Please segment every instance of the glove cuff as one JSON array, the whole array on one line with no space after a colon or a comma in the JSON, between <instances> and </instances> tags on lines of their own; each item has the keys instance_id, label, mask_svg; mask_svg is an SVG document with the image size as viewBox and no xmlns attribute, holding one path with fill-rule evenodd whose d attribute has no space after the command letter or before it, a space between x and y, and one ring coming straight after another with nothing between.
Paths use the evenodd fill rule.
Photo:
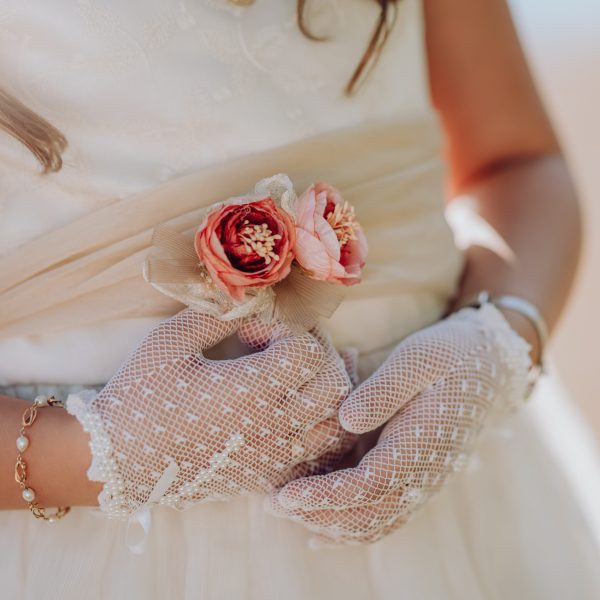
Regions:
<instances>
[{"instance_id":1,"label":"glove cuff","mask_svg":"<svg viewBox=\"0 0 600 600\"><path fill-rule=\"evenodd\" d=\"M86 433L90 436L89 445L92 456L92 462L87 472L88 480L102 482L104 485L98 497L100 510L108 517L125 520L133 511L128 508L124 490L123 481L119 473L113 452L111 441L100 415L93 406L97 395L96 391L84 390L77 393L69 395L65 403L66 410L77 419Z\"/></svg>"},{"instance_id":2,"label":"glove cuff","mask_svg":"<svg viewBox=\"0 0 600 600\"><path fill-rule=\"evenodd\" d=\"M499 354L499 363L504 367L496 376L506 378L500 387L503 399L502 408L516 409L521 406L529 396L531 385L529 375L532 365L530 355L531 345L515 331L498 308L490 303L486 303L477 308L464 308L450 318L466 319L476 323L484 340L484 344L488 344L490 349L494 348Z\"/></svg>"}]
</instances>

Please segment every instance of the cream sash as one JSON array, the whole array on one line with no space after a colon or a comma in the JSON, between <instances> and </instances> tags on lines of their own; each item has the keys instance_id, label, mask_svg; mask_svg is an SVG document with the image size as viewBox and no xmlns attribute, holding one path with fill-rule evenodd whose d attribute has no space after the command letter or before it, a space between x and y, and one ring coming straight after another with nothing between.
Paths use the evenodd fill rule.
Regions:
<instances>
[{"instance_id":1,"label":"cream sash","mask_svg":"<svg viewBox=\"0 0 600 600\"><path fill-rule=\"evenodd\" d=\"M449 235L441 210L443 165L440 155L440 130L435 113L418 119L402 120L397 118L372 121L358 127L334 131L206 168L120 200L31 240L0 259L0 338L18 335L44 334L111 319L168 316L182 307L177 302L159 293L142 278L142 267L150 245L154 227L164 222L184 233L198 226L202 208L229 197L250 192L258 180L279 172L287 173L300 192L316 179L334 184L356 208L357 215L366 232L370 250L362 284L351 288L348 297L358 299L381 295L391 295L416 288L441 286L440 293L448 293L444 270L456 270L456 256L433 258L426 246L428 237L433 241Z\"/></svg>"}]
</instances>

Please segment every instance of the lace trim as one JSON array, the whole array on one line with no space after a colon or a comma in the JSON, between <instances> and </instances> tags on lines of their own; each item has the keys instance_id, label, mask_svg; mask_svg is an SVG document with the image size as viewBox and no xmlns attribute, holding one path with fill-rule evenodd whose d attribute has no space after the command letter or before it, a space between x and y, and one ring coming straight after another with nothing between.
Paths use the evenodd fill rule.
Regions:
<instances>
[{"instance_id":1,"label":"lace trim","mask_svg":"<svg viewBox=\"0 0 600 600\"><path fill-rule=\"evenodd\" d=\"M104 485L98 497L100 510L109 518L126 519L130 513L124 493L124 483L118 471L110 439L105 429L100 416L95 410L93 405L98 393L89 389L69 395L66 401L66 408L69 413L77 418L85 432L90 435L89 445L92 455L92 462L87 472L88 480L102 482Z\"/></svg>"},{"instance_id":2,"label":"lace trim","mask_svg":"<svg viewBox=\"0 0 600 600\"><path fill-rule=\"evenodd\" d=\"M502 363L507 366L508 377L506 381L501 382L503 391L502 398L504 405L497 408L507 408L514 410L522 406L527 399L528 381L528 375L532 365L530 356L531 346L513 329L500 311L493 304L485 304L478 309L468 308L457 313L456 317L460 319L461 313L476 312L474 318L479 325L486 344L490 344L500 350Z\"/></svg>"}]
</instances>

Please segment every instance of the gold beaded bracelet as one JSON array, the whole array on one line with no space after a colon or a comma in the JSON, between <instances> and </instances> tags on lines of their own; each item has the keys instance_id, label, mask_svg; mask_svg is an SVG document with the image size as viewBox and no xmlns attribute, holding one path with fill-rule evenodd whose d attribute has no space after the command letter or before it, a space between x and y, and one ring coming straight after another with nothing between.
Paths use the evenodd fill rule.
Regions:
<instances>
[{"instance_id":1,"label":"gold beaded bracelet","mask_svg":"<svg viewBox=\"0 0 600 600\"><path fill-rule=\"evenodd\" d=\"M38 409L45 407L54 407L65 408L62 401L56 400L54 396L46 396L40 395L35 398L32 405L27 408L22 417L20 434L16 441L18 452L17 461L15 467L15 479L21 488L22 492L22 496L34 516L49 523L53 523L63 517L70 511L70 507L58 507L53 514L46 514L46 509L41 507L37 504L35 491L27 485L27 466L23 458L23 454L29 446L29 438L25 435L26 429L32 426L37 417Z\"/></svg>"}]
</instances>

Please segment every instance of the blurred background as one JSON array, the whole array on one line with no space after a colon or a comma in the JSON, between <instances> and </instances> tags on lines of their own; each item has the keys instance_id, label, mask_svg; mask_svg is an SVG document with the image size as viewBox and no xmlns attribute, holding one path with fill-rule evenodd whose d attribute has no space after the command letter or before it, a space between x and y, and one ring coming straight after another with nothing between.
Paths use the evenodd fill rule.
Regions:
<instances>
[{"instance_id":1,"label":"blurred background","mask_svg":"<svg viewBox=\"0 0 600 600\"><path fill-rule=\"evenodd\" d=\"M599 199L600 179L600 2L596 0L511 0L510 4L531 66L551 117L560 136L578 186L584 208L584 218L587 231L583 263L571 302L552 342L552 354L563 382L577 401L587 421L596 433L596 439L600 440L600 352L597 347L600 336L600 203Z\"/></svg>"}]
</instances>

